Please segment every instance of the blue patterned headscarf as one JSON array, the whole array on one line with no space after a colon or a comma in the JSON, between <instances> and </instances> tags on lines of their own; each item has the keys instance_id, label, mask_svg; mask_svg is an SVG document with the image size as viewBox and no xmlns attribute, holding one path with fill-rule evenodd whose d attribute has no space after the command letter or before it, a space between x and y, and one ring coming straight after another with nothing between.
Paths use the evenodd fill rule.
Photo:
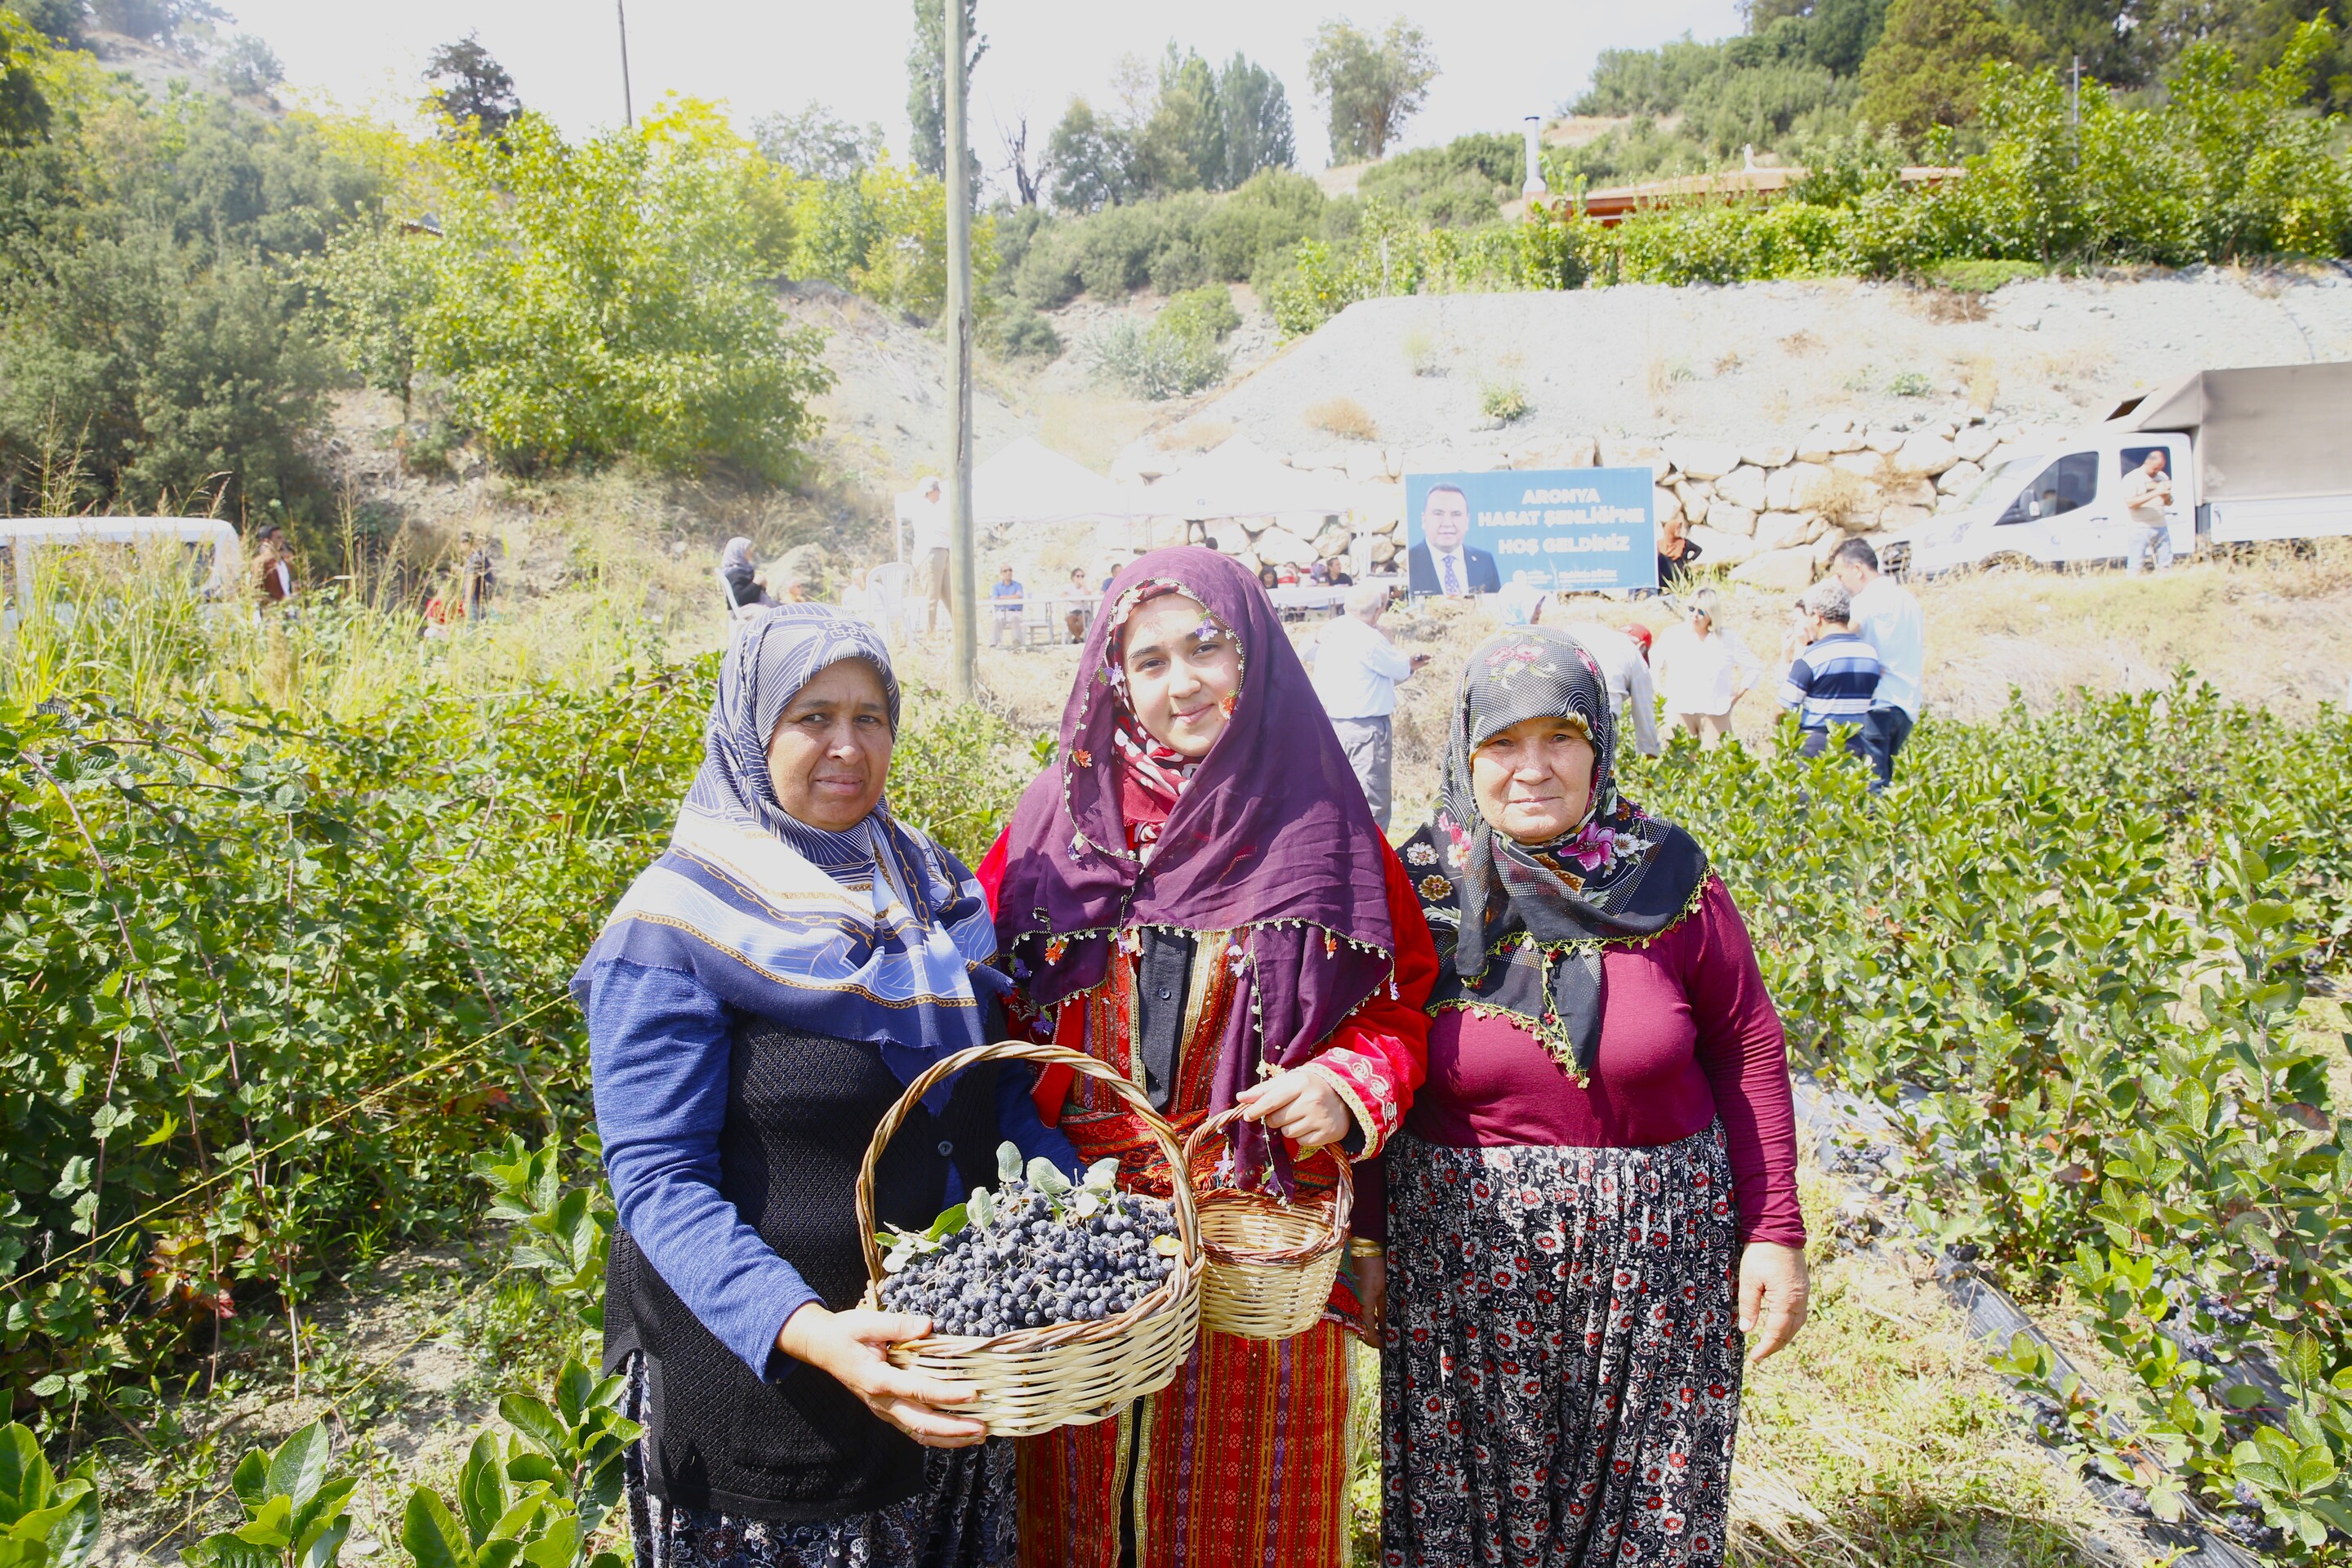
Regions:
<instances>
[{"instance_id":1,"label":"blue patterned headscarf","mask_svg":"<svg viewBox=\"0 0 2352 1568\"><path fill-rule=\"evenodd\" d=\"M886 647L870 626L828 605L779 605L740 625L724 660L699 771L682 805L668 850L636 879L614 911L571 985L584 1005L594 969L614 959L689 973L735 1011L813 1033L874 1042L895 1076L908 1082L940 1058L985 1039L985 998L1007 984L989 964L997 952L993 926L976 880L951 854L892 815L886 797L866 819L842 833L815 828L785 814L767 771L767 742L786 706L822 670L846 658L865 659L880 675L895 733L901 700ZM926 1101L941 1110L950 1089L940 1086Z\"/></svg>"}]
</instances>

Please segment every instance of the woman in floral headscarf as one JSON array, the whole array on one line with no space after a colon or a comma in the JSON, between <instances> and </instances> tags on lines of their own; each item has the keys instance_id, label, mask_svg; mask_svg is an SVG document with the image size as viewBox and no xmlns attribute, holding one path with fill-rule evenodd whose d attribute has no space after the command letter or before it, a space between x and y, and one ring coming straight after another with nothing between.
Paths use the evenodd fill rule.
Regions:
<instances>
[{"instance_id":1,"label":"woman in floral headscarf","mask_svg":"<svg viewBox=\"0 0 2352 1568\"><path fill-rule=\"evenodd\" d=\"M1792 1101L1781 1028L1737 909L1691 837L1617 795L1613 706L1597 661L1570 637L1533 627L1509 630L1474 652L1459 683L1437 815L1404 848L1440 952L1426 1081L1389 1157L1390 1251L1384 1389L1384 1563L1412 1568L1487 1562L1710 1565L1723 1558L1745 1335L1760 1360L1789 1341L1805 1316L1804 1230L1796 1197Z\"/></svg>"},{"instance_id":2,"label":"woman in floral headscarf","mask_svg":"<svg viewBox=\"0 0 2352 1568\"><path fill-rule=\"evenodd\" d=\"M1228 1151L1244 1179L1328 1183L1323 1161L1297 1162L1303 1148L1332 1146L1360 1162L1351 1268L1323 1321L1294 1339L1270 1343L1204 1332L1171 1387L1098 1424L1062 1428L1020 1445L1021 1562L1029 1568L1222 1567L1337 1568L1346 1535L1343 1495L1349 1449L1345 1331L1366 1328L1359 1294L1377 1302L1382 1214L1376 1160L1419 1084L1434 954L1416 900L1266 595L1240 565L1211 550L1180 547L1146 555L1118 575L1082 656L1055 763L1032 784L979 876L994 895L999 938L1041 1031L1128 1074L1180 1131L1234 1104L1246 1108ZM1040 1076L1039 1106L1088 1162L1116 1156L1124 1184L1165 1192L1155 1147L1123 1101L1066 1071Z\"/></svg>"}]
</instances>

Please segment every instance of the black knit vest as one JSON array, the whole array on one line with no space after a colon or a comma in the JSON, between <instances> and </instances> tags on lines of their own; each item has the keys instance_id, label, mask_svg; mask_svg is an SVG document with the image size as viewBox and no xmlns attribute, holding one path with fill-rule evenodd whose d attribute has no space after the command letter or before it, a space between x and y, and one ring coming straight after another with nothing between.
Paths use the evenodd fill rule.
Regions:
<instances>
[{"instance_id":1,"label":"black knit vest","mask_svg":"<svg viewBox=\"0 0 2352 1568\"><path fill-rule=\"evenodd\" d=\"M615 1371L632 1350L644 1352L648 1377L647 1482L672 1505L782 1522L839 1518L887 1506L919 1491L924 1478L923 1450L826 1374L774 1354L763 1381L696 1320L624 1231L614 1234L609 1254L604 1364ZM793 1032L756 1022L738 1026L732 1043L729 1100L719 1142L721 1194L835 1310L856 1307L866 1283L853 1205L854 1184L871 1135L903 1088L870 1044ZM952 1163L959 1194L995 1180L995 1063L959 1076L941 1116L913 1106L877 1168L875 1196L877 1223L925 1228L943 1207Z\"/></svg>"}]
</instances>

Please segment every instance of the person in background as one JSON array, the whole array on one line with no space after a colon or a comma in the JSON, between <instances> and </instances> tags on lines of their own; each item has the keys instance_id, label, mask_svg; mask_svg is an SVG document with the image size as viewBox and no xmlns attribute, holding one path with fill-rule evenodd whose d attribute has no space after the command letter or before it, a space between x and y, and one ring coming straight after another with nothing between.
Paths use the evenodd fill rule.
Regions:
<instances>
[{"instance_id":1,"label":"person in background","mask_svg":"<svg viewBox=\"0 0 2352 1568\"><path fill-rule=\"evenodd\" d=\"M1794 620L1784 639L1782 656L1789 665L1781 689L1782 705L1797 712L1803 735L1801 755L1817 757L1827 751L1836 730L1847 752L1869 762L1864 732L1880 679L1880 663L1874 649L1851 628L1851 598L1843 585L1832 579L1814 584L1798 601Z\"/></svg>"},{"instance_id":2,"label":"person in background","mask_svg":"<svg viewBox=\"0 0 2352 1568\"><path fill-rule=\"evenodd\" d=\"M594 1114L618 1215L605 1289L604 1370L627 1377L625 1409L647 1428L625 1458L626 1510L637 1568L691 1568L713 1563L1007 1567L1014 1554L1015 1449L960 1412L970 1387L889 1363L887 1347L928 1331L928 1319L859 1308L866 1280L853 1194L868 1142L908 1083L940 1059L1004 1033L990 967L998 945L980 887L953 854L893 813L885 793L902 706L881 637L836 608L811 604L756 610L727 649L696 775L666 851L636 879L609 917L571 984L588 1021ZM952 1195L995 1183L1000 1139L1074 1171L1075 1152L1039 1121L1027 1067L990 1061L968 1069L908 1110L873 1187L877 1220L923 1229Z\"/></svg>"},{"instance_id":3,"label":"person in background","mask_svg":"<svg viewBox=\"0 0 2352 1568\"><path fill-rule=\"evenodd\" d=\"M1069 574L1067 593L1071 602L1064 616L1065 629L1071 644L1082 644L1092 617L1094 595L1088 589L1086 571L1081 567L1073 567Z\"/></svg>"},{"instance_id":4,"label":"person in background","mask_svg":"<svg viewBox=\"0 0 2352 1568\"><path fill-rule=\"evenodd\" d=\"M1296 586L1300 581L1299 573L1295 563L1287 562L1277 563L1276 571L1278 586Z\"/></svg>"},{"instance_id":5,"label":"person in background","mask_svg":"<svg viewBox=\"0 0 2352 1568\"><path fill-rule=\"evenodd\" d=\"M1318 586L1328 585L1329 582L1328 567L1325 562L1319 558L1311 564L1309 574L1309 582Z\"/></svg>"},{"instance_id":6,"label":"person in background","mask_svg":"<svg viewBox=\"0 0 2352 1568\"><path fill-rule=\"evenodd\" d=\"M252 570L258 597L265 605L281 605L291 599L297 591L290 544L281 528L272 525L262 531L253 557Z\"/></svg>"},{"instance_id":7,"label":"person in background","mask_svg":"<svg viewBox=\"0 0 2352 1568\"><path fill-rule=\"evenodd\" d=\"M1491 552L1465 544L1471 520L1465 492L1456 485L1434 485L1424 499L1420 541L1412 544L1407 554L1408 592L1416 595L1443 594L1449 596L1498 593L1501 586L1497 566Z\"/></svg>"},{"instance_id":8,"label":"person in background","mask_svg":"<svg viewBox=\"0 0 2352 1568\"><path fill-rule=\"evenodd\" d=\"M2149 450L2139 468L2126 477L2124 501L2133 531L2128 572L2137 576L2142 570L2159 571L2170 566L2173 557L2167 511L2174 494L2163 447Z\"/></svg>"},{"instance_id":9,"label":"person in background","mask_svg":"<svg viewBox=\"0 0 2352 1568\"><path fill-rule=\"evenodd\" d=\"M1656 697L1646 653L1649 632L1642 626L1640 637L1595 621L1571 622L1560 629L1591 652L1609 689L1612 715L1622 715L1630 707L1637 751L1644 757L1658 756L1661 747L1656 721Z\"/></svg>"},{"instance_id":10,"label":"person in background","mask_svg":"<svg viewBox=\"0 0 2352 1568\"><path fill-rule=\"evenodd\" d=\"M1669 720L1698 738L1702 750L1711 750L1729 732L1733 708L1764 675L1764 666L1730 628L1720 624L1718 597L1713 589L1701 588L1686 599L1685 622L1658 635L1652 651L1651 664Z\"/></svg>"},{"instance_id":11,"label":"person in background","mask_svg":"<svg viewBox=\"0 0 2352 1568\"><path fill-rule=\"evenodd\" d=\"M478 623L485 614L495 586L495 574L489 539L466 534L465 538L473 544L463 567L463 583L465 615L469 621Z\"/></svg>"},{"instance_id":12,"label":"person in background","mask_svg":"<svg viewBox=\"0 0 2352 1568\"><path fill-rule=\"evenodd\" d=\"M1385 832L1390 826L1393 713L1396 702L1395 687L1432 660L1427 653L1403 654L1379 630L1388 597L1384 586L1367 584L1349 588L1344 602L1344 614L1319 627L1310 648L1315 692L1332 724L1378 826Z\"/></svg>"},{"instance_id":13,"label":"person in background","mask_svg":"<svg viewBox=\"0 0 2352 1568\"><path fill-rule=\"evenodd\" d=\"M1280 576L1275 564L1269 561L1261 563L1256 575L1260 586L1270 593L1280 586Z\"/></svg>"},{"instance_id":14,"label":"person in background","mask_svg":"<svg viewBox=\"0 0 2352 1568\"><path fill-rule=\"evenodd\" d=\"M1387 1322L1382 1365L1383 1563L1394 1568L1456 1568L1472 1563L1717 1568L1724 1559L1745 1352L1769 1358L1803 1326L1809 1292L1786 1039L1738 909L1692 836L1618 794L1614 706L1601 671L1570 637L1539 628L1505 631L1470 654L1448 717L1440 808L1403 848L1440 955L1430 999L1429 1074L1388 1154Z\"/></svg>"},{"instance_id":15,"label":"person in background","mask_svg":"<svg viewBox=\"0 0 2352 1568\"><path fill-rule=\"evenodd\" d=\"M1702 557L1703 552L1699 545L1687 538L1687 521L1678 513L1658 524L1656 551L1658 587L1661 592L1675 592L1684 585L1691 570Z\"/></svg>"},{"instance_id":16,"label":"person in background","mask_svg":"<svg viewBox=\"0 0 2352 1568\"><path fill-rule=\"evenodd\" d=\"M1121 574L1090 633L1063 717L1055 759L1024 793L1008 828L979 868L1017 987L1013 1012L1037 1016L1039 1032L1128 1076L1181 1135L1230 1106L1244 1116L1201 1154L1196 1180L1228 1157L1242 1185L1287 1171L1311 1198L1334 1180L1310 1147L1352 1162L1357 1186L1348 1268L1318 1323L1279 1343L1203 1331L1171 1384L1095 1424L1064 1426L1019 1445L1023 1568L1339 1568L1349 1533L1349 1331L1371 1332L1362 1303L1376 1300L1385 1215L1380 1154L1419 1085L1434 958L1411 882L1359 797L1336 785L1349 768L1274 607L1240 563L1210 549L1180 546L1146 554ZM1087 1160L1116 1158L1122 1189L1165 1192L1159 1155L1132 1110L1105 1086L1051 1067L1038 1079L1039 1104Z\"/></svg>"},{"instance_id":17,"label":"person in background","mask_svg":"<svg viewBox=\"0 0 2352 1568\"><path fill-rule=\"evenodd\" d=\"M1924 620L1919 605L1910 591L1881 573L1875 550L1864 540L1853 537L1841 544L1832 558L1832 574L1849 595L1853 629L1870 644L1881 661L1880 678L1863 735L1875 777L1874 790L1882 790L1893 781L1895 759L1907 741L1920 711L1924 672Z\"/></svg>"},{"instance_id":18,"label":"person in background","mask_svg":"<svg viewBox=\"0 0 2352 1568\"><path fill-rule=\"evenodd\" d=\"M740 615L744 610L774 603L768 594L763 581L759 578L751 559L753 541L739 536L729 540L723 548L719 570L730 597L730 608Z\"/></svg>"},{"instance_id":19,"label":"person in background","mask_svg":"<svg viewBox=\"0 0 2352 1568\"><path fill-rule=\"evenodd\" d=\"M923 636L927 640L932 635L942 612L952 626L952 606L950 595L950 554L949 524L940 480L935 477L925 479L919 500L908 509L912 539L911 562L923 614Z\"/></svg>"},{"instance_id":20,"label":"person in background","mask_svg":"<svg viewBox=\"0 0 2352 1568\"><path fill-rule=\"evenodd\" d=\"M1010 563L1000 566L996 582L991 585L990 595L992 616L991 647L1001 647L1009 632L1016 647L1022 642L1022 624L1024 597L1024 586L1016 580L1013 568Z\"/></svg>"}]
</instances>

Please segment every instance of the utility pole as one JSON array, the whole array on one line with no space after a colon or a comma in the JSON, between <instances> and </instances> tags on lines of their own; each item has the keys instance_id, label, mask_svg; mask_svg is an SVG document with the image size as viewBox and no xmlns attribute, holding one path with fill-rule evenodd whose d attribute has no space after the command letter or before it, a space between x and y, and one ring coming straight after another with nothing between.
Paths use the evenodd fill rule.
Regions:
<instances>
[{"instance_id":1,"label":"utility pole","mask_svg":"<svg viewBox=\"0 0 2352 1568\"><path fill-rule=\"evenodd\" d=\"M967 26L966 0L940 0L945 8L944 127L948 258L944 326L948 334L950 423L947 495L950 540L950 587L953 646L950 684L956 696L977 697L977 570L971 486L971 207L966 92Z\"/></svg>"},{"instance_id":2,"label":"utility pole","mask_svg":"<svg viewBox=\"0 0 2352 1568\"><path fill-rule=\"evenodd\" d=\"M629 74L625 14L625 0L615 0L617 22L619 26L620 58L624 95L625 127L634 129L633 101Z\"/></svg>"}]
</instances>

